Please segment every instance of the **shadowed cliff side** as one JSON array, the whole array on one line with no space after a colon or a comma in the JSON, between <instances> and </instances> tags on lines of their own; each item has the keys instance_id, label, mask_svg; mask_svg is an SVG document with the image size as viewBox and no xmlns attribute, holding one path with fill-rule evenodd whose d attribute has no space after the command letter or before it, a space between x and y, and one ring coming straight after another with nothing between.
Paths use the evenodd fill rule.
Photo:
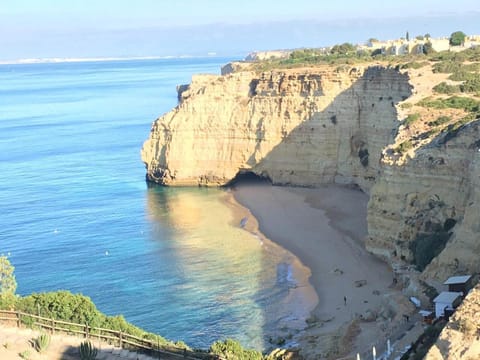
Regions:
<instances>
[{"instance_id":1,"label":"shadowed cliff side","mask_svg":"<svg viewBox=\"0 0 480 360\"><path fill-rule=\"evenodd\" d=\"M243 171L250 171L269 179L275 184L310 186L333 182L359 184L366 192L370 189L379 171L379 162L382 149L393 140L399 124L395 105L409 96L411 92L408 76L390 68L371 67L332 71L327 68L286 70L281 72L272 71L259 76L249 72L236 73L225 76L195 76L188 89L182 88L180 105L154 122L149 140L144 143L142 158L147 168L147 179L166 185L223 185Z\"/></svg>"},{"instance_id":2,"label":"shadowed cliff side","mask_svg":"<svg viewBox=\"0 0 480 360\"><path fill-rule=\"evenodd\" d=\"M479 157L480 121L475 121L456 130L446 131L438 135L428 144L417 150L414 158L409 159L401 166L383 166L382 174L372 188L368 209L369 236L366 241L367 249L372 252L388 259L390 263L413 262L420 262L420 269L425 268L423 275L424 280L433 278L443 282L449 275L480 271L478 256L480 252L480 244L477 239L478 228L478 214L480 203L480 166ZM415 258L415 251L417 247L425 248ZM432 256L424 261L423 256Z\"/></svg>"}]
</instances>

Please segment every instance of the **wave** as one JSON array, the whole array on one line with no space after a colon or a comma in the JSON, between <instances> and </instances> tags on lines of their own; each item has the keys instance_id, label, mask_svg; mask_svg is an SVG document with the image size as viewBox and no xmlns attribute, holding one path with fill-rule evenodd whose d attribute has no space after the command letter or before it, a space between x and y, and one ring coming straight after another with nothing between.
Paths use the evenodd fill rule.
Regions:
<instances>
[{"instance_id":1,"label":"wave","mask_svg":"<svg viewBox=\"0 0 480 360\"><path fill-rule=\"evenodd\" d=\"M60 63L83 62L96 62L119 61L144 60L176 59L200 58L209 57L216 57L217 53L210 52L206 55L197 56L193 55L180 55L176 56L172 55L162 56L149 56L127 57L96 57L74 58L57 57L53 58L28 58L12 60L0 60L0 65L15 64Z\"/></svg>"}]
</instances>

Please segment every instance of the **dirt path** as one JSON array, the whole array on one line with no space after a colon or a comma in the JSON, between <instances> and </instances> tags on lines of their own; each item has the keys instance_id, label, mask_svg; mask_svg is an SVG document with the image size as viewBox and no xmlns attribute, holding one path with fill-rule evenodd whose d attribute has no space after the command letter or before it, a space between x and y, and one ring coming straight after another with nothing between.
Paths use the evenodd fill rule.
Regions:
<instances>
[{"instance_id":1,"label":"dirt path","mask_svg":"<svg viewBox=\"0 0 480 360\"><path fill-rule=\"evenodd\" d=\"M75 360L80 359L79 350L80 343L85 339L66 335L55 335L51 336L51 341L47 351L41 354L38 353L31 344L31 341L39 336L40 332L29 329L21 329L13 327L0 326L0 359L5 360L16 360L20 359L31 360ZM114 347L111 345L92 339L92 343L98 350L97 360L117 360L121 359L144 360L156 359L156 358ZM172 359L179 360L178 356L169 357L162 355L162 359ZM22 358L21 354L25 355Z\"/></svg>"}]
</instances>

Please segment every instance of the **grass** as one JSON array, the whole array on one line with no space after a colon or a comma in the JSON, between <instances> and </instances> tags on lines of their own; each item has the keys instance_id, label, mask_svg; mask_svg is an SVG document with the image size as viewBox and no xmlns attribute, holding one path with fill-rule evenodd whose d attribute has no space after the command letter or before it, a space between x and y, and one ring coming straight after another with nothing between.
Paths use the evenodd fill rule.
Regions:
<instances>
[{"instance_id":1,"label":"grass","mask_svg":"<svg viewBox=\"0 0 480 360\"><path fill-rule=\"evenodd\" d=\"M435 120L434 121L427 123L431 126L439 126L448 122L452 120L453 119L449 116L440 116Z\"/></svg>"},{"instance_id":2,"label":"grass","mask_svg":"<svg viewBox=\"0 0 480 360\"><path fill-rule=\"evenodd\" d=\"M438 109L445 109L449 108L458 109L462 109L468 112L478 112L480 109L480 102L474 99L465 97L457 96L452 96L445 99L438 99L426 98L420 101L417 105L424 107Z\"/></svg>"},{"instance_id":3,"label":"grass","mask_svg":"<svg viewBox=\"0 0 480 360\"><path fill-rule=\"evenodd\" d=\"M409 114L405 120L403 121L403 125L407 126L408 127L412 124L420 119L420 115L419 113L415 113L413 114Z\"/></svg>"},{"instance_id":4,"label":"grass","mask_svg":"<svg viewBox=\"0 0 480 360\"><path fill-rule=\"evenodd\" d=\"M407 141L401 142L403 143L399 144L400 145L393 150L397 153L398 153L402 154L406 152L413 147L413 143L409 140L405 140Z\"/></svg>"},{"instance_id":5,"label":"grass","mask_svg":"<svg viewBox=\"0 0 480 360\"><path fill-rule=\"evenodd\" d=\"M438 93L445 94L452 94L459 93L460 91L460 85L452 85L446 83L446 82L442 82L433 87L433 90Z\"/></svg>"}]
</instances>

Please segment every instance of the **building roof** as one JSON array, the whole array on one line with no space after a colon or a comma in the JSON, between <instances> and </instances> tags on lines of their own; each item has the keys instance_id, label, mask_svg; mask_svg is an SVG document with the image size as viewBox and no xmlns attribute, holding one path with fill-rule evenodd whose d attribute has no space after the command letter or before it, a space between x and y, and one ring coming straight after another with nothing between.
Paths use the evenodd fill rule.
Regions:
<instances>
[{"instance_id":1,"label":"building roof","mask_svg":"<svg viewBox=\"0 0 480 360\"><path fill-rule=\"evenodd\" d=\"M462 296L462 293L460 292L444 292L446 291L442 292L432 301L436 303L438 302L443 303L447 303L452 304L457 298Z\"/></svg>"},{"instance_id":2,"label":"building roof","mask_svg":"<svg viewBox=\"0 0 480 360\"><path fill-rule=\"evenodd\" d=\"M421 316L426 317L431 316L433 313L433 311L424 310L420 310L419 313Z\"/></svg>"},{"instance_id":3,"label":"building roof","mask_svg":"<svg viewBox=\"0 0 480 360\"><path fill-rule=\"evenodd\" d=\"M459 284L463 284L467 282L468 282L471 277L471 275L465 275L463 276L453 276L447 279L444 283L444 285Z\"/></svg>"}]
</instances>

